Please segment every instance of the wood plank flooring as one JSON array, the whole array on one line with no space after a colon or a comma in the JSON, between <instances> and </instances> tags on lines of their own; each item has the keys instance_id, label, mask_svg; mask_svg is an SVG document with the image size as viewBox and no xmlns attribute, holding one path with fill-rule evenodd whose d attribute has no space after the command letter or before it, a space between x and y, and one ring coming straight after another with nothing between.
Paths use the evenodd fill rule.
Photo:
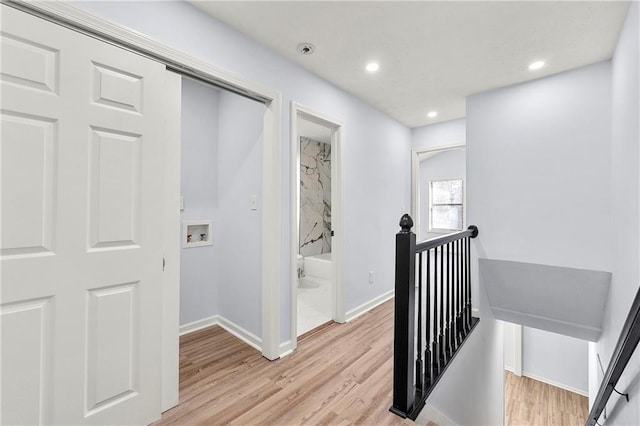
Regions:
<instances>
[{"instance_id":1,"label":"wood plank flooring","mask_svg":"<svg viewBox=\"0 0 640 426\"><path fill-rule=\"evenodd\" d=\"M253 349L219 327L215 326L183 336L180 340L180 405L164 413L156 424L259 425L416 425L410 421L391 414L388 410L392 401L393 300L383 304L348 324L331 323L301 336L298 341L298 349L292 354L282 359L270 362Z\"/></svg>"},{"instance_id":2,"label":"wood plank flooring","mask_svg":"<svg viewBox=\"0 0 640 426\"><path fill-rule=\"evenodd\" d=\"M388 412L392 395L393 299L383 304L348 324L329 323L300 337L297 351L283 359L271 362L262 357L258 352L216 325L180 338L180 404L163 414L157 425L171 424L188 425L202 424L211 425L233 424L244 425L415 425ZM588 414L588 401L586 397L525 377L519 377L505 371L505 426L583 425Z\"/></svg>"},{"instance_id":3,"label":"wood plank flooring","mask_svg":"<svg viewBox=\"0 0 640 426\"><path fill-rule=\"evenodd\" d=\"M584 425L588 415L588 398L578 394L523 376L519 377L509 371L505 371L505 426L544 426L548 425L561 426Z\"/></svg>"}]
</instances>

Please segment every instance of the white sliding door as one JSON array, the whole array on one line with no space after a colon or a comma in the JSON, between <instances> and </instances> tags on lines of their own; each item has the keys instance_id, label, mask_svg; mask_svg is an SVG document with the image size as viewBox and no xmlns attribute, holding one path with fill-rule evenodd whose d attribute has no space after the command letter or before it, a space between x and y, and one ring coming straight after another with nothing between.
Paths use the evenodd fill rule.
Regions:
<instances>
[{"instance_id":1,"label":"white sliding door","mask_svg":"<svg viewBox=\"0 0 640 426\"><path fill-rule=\"evenodd\" d=\"M146 58L2 5L1 64L1 296L1 424L146 424L160 417L161 370L163 183L163 92L166 67Z\"/></svg>"}]
</instances>

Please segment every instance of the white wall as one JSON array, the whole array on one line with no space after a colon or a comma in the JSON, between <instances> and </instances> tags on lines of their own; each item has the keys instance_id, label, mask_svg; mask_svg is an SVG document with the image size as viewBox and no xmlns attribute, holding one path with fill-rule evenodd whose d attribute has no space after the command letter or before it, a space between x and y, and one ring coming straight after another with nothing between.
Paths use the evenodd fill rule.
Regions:
<instances>
[{"instance_id":1,"label":"white wall","mask_svg":"<svg viewBox=\"0 0 640 426\"><path fill-rule=\"evenodd\" d=\"M479 310L480 321L450 365L427 400L428 404L444 414L457 425L504 425L504 372L503 349L503 322L495 320L488 303L486 294L483 290L479 296L473 296L473 308ZM477 268L477 256L472 254L472 280L478 283ZM472 251L476 250L476 240L472 240Z\"/></svg>"},{"instance_id":2,"label":"white wall","mask_svg":"<svg viewBox=\"0 0 640 426\"><path fill-rule=\"evenodd\" d=\"M427 159L420 161L419 182L420 201L419 199L420 230L419 239L422 240L441 236L444 232L429 232L430 212L429 204L430 196L430 180L438 180L462 178L463 180L464 189L466 190L466 154L464 149L456 149L441 152ZM466 228L466 221L462 226ZM466 210L466 204L463 208Z\"/></svg>"},{"instance_id":3,"label":"white wall","mask_svg":"<svg viewBox=\"0 0 640 426\"><path fill-rule=\"evenodd\" d=\"M588 342L582 340L528 327L522 327L522 373L526 376L585 395L588 395Z\"/></svg>"},{"instance_id":4,"label":"white wall","mask_svg":"<svg viewBox=\"0 0 640 426\"><path fill-rule=\"evenodd\" d=\"M412 129L412 149L417 150L434 148L451 145L460 145L466 143L466 121L463 117L462 119L452 120L432 125L425 126Z\"/></svg>"},{"instance_id":5,"label":"white wall","mask_svg":"<svg viewBox=\"0 0 640 426\"><path fill-rule=\"evenodd\" d=\"M184 198L185 209L181 214L181 220L210 220L217 218L218 202L218 179L217 175L218 155L218 106L220 91L216 89L189 79L182 78L181 174L181 193ZM218 258L216 250L219 243L216 230L219 224L215 221L213 232L214 246L193 247L181 249L180 288L180 326L218 314L217 280L218 270Z\"/></svg>"},{"instance_id":6,"label":"white wall","mask_svg":"<svg viewBox=\"0 0 640 426\"><path fill-rule=\"evenodd\" d=\"M281 300L280 329L282 343L290 338L290 257L290 230L289 122L288 105L294 100L344 122L345 255L346 311L352 309L392 289L394 280L394 238L401 214L409 210L411 132L407 127L288 61L270 50L183 2L159 2L78 2L79 7L136 30L170 46L282 92L283 96L282 146L283 152L282 177L282 206L285 216L282 228ZM369 271L375 271L376 281L370 285L368 281Z\"/></svg>"},{"instance_id":7,"label":"white wall","mask_svg":"<svg viewBox=\"0 0 640 426\"><path fill-rule=\"evenodd\" d=\"M479 237L473 241L472 266L472 296L474 301L487 299L477 272L477 258L481 257L593 269L610 270L611 263L609 230L611 223L609 204L610 196L609 176L611 172L609 148L610 79L610 64L603 63L523 84L500 89L468 97L466 126L468 223L479 226ZM486 384L485 401L488 407L503 406L503 383ZM501 328L493 333L500 340L498 360L503 369L503 334ZM487 359L475 365L495 371L494 361ZM492 413L492 424L502 423L503 413ZM492 372L497 376L485 376L492 382L503 377L499 372ZM490 311L486 313L481 310L481 323Z\"/></svg>"},{"instance_id":8,"label":"white wall","mask_svg":"<svg viewBox=\"0 0 640 426\"><path fill-rule=\"evenodd\" d=\"M591 368L597 371L595 353L599 353L605 370L609 362L631 303L640 285L640 210L639 206L640 192L640 124L640 4L632 1L612 62L612 143L611 147L612 167L612 203L613 219L610 231L613 236L613 277L604 319L602 337L593 349L594 355L590 357ZM621 391L629 392L630 402L626 402L617 395L613 394L607 407L608 415L607 424L640 424L640 349L636 350L617 387ZM590 394L592 401L598 390L592 386Z\"/></svg>"},{"instance_id":9,"label":"white wall","mask_svg":"<svg viewBox=\"0 0 640 426\"><path fill-rule=\"evenodd\" d=\"M610 62L604 62L526 83L471 96L467 100L467 165L468 195L481 194L469 207L469 221L480 228L480 257L597 270L610 271L612 263L611 242L611 228L610 79Z\"/></svg>"},{"instance_id":10,"label":"white wall","mask_svg":"<svg viewBox=\"0 0 640 426\"><path fill-rule=\"evenodd\" d=\"M262 290L262 188L263 118L265 105L228 92L221 92L219 108L219 180L218 184L219 204L219 215L214 225L218 232L217 250L219 266L218 288L219 302L219 314L257 336L261 336L262 312L261 294ZM257 210L251 210L250 198L253 194L257 197Z\"/></svg>"}]
</instances>

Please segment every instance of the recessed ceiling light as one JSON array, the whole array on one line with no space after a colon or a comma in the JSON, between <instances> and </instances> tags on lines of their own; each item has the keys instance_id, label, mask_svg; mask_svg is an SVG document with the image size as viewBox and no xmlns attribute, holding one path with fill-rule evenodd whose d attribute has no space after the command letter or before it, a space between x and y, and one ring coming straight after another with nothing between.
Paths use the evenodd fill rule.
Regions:
<instances>
[{"instance_id":1,"label":"recessed ceiling light","mask_svg":"<svg viewBox=\"0 0 640 426\"><path fill-rule=\"evenodd\" d=\"M543 61L538 61L531 63L528 68L530 69L528 70L537 70L542 68L545 64L545 62Z\"/></svg>"},{"instance_id":2,"label":"recessed ceiling light","mask_svg":"<svg viewBox=\"0 0 640 426\"><path fill-rule=\"evenodd\" d=\"M435 111L432 111L427 114L427 116L430 118L434 118L439 114Z\"/></svg>"},{"instance_id":3,"label":"recessed ceiling light","mask_svg":"<svg viewBox=\"0 0 640 426\"><path fill-rule=\"evenodd\" d=\"M369 72L374 72L378 71L379 68L379 64L374 62L373 62L366 64L366 70Z\"/></svg>"}]
</instances>

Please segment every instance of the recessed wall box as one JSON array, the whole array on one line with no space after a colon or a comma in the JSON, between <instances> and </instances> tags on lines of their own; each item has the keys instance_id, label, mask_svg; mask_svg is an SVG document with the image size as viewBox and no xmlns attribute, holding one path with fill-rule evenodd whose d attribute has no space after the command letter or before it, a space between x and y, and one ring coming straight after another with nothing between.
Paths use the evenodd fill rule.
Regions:
<instances>
[{"instance_id":1,"label":"recessed wall box","mask_svg":"<svg viewBox=\"0 0 640 426\"><path fill-rule=\"evenodd\" d=\"M212 221L183 221L182 243L182 247L185 248L213 245L212 236Z\"/></svg>"}]
</instances>

